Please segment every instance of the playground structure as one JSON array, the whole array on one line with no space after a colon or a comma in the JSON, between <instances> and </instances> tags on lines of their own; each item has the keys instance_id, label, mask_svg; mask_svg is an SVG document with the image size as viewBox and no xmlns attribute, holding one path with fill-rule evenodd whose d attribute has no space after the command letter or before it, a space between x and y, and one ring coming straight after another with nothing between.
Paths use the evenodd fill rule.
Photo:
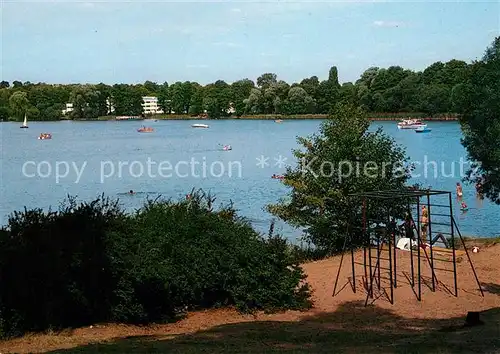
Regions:
<instances>
[{"instance_id":1,"label":"playground structure","mask_svg":"<svg viewBox=\"0 0 500 354\"><path fill-rule=\"evenodd\" d=\"M408 189L402 190L377 191L350 195L357 204L361 203L362 225L353 225L354 221L348 227L333 292L335 296L345 253L350 250L351 256L352 279L351 288L356 294L356 265L362 266L363 286L366 291L365 307L374 296L374 287L381 291L381 279L389 281L390 296L383 288L391 304L394 304L394 289L398 287L397 266L398 253L403 252L410 255L410 274L407 278L418 300L422 300L422 261L428 264L431 274L431 290L435 293L437 280L436 271L453 272L454 286L453 296L458 297L457 262L458 256L466 256L471 267L480 292L485 297L468 251L453 214L452 192L433 190ZM355 262L355 248L361 246L363 251L363 262ZM399 238L400 243L409 242L409 250L402 250L396 246ZM427 210L427 220L422 220L420 209L425 206ZM461 242L464 250L457 250L457 240ZM439 268L438 264L448 264L448 268ZM444 247L436 246L435 243L445 243ZM388 278L383 278L381 274L387 272ZM398 226L398 220L403 222Z\"/></svg>"}]
</instances>

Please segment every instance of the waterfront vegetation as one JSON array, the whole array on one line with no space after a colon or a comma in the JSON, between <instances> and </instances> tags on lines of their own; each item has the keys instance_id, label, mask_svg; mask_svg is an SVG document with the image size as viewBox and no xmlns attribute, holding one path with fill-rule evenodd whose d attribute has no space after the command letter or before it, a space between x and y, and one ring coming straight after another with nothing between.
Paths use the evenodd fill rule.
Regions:
<instances>
[{"instance_id":1,"label":"waterfront vegetation","mask_svg":"<svg viewBox=\"0 0 500 354\"><path fill-rule=\"evenodd\" d=\"M292 225L306 229L306 239L322 250L333 252L341 251L349 225L362 225L361 200L347 197L351 194L377 190L404 190L409 179L412 166L406 166L408 159L403 148L395 144L394 140L385 134L380 127L376 132L368 132L370 122L363 111L358 106L338 104L332 112L334 118L322 122L319 133L307 138L302 137L298 139L302 149L293 152L298 161L296 166L288 167L283 181L291 190L288 200L268 207L269 211ZM386 200L376 205L371 204L365 215L369 219L381 220L389 207L393 212L398 209L397 200ZM359 232L354 232L353 243L360 242ZM371 164L370 171L366 171L367 162ZM400 214L402 218L404 206L401 204ZM356 173L355 169L360 169L362 173Z\"/></svg>"},{"instance_id":2,"label":"waterfront vegetation","mask_svg":"<svg viewBox=\"0 0 500 354\"><path fill-rule=\"evenodd\" d=\"M209 118L239 117L252 118L281 115L295 117L305 115L322 118L340 101L358 105L371 114L389 116L399 112L401 117L418 117L455 116L461 104L460 89L472 71L473 65L460 60L452 60L445 63L435 62L420 73L397 66L386 68L371 67L364 72L356 82L339 83L337 68L332 66L325 81L313 76L294 83L288 83L282 80L274 73L263 73L255 82L247 78L229 84L221 80L203 86L195 82L158 83L147 81L142 84L116 84L56 85L15 81L11 83L4 81L0 83L0 120L22 120L26 111L29 120L94 119L118 115L142 115L142 96L157 96L160 108L167 113L163 118L195 117L206 112ZM73 103L74 110L64 117L61 113L67 103ZM109 109L112 105L114 112Z\"/></svg>"},{"instance_id":3,"label":"waterfront vegetation","mask_svg":"<svg viewBox=\"0 0 500 354\"><path fill-rule=\"evenodd\" d=\"M309 287L290 247L284 239L271 233L268 237L261 236L229 206L214 207L214 198L199 191L193 193L190 199L178 201L166 200L150 201L134 214L126 214L116 202L103 197L91 202L77 203L74 198L69 198L58 211L26 210L12 214L7 225L0 233L0 333L4 336L15 336L27 332L87 325L111 321L130 323L166 322L178 319L189 310L223 306L234 306L242 311L265 310L308 309L311 305Z\"/></svg>"},{"instance_id":4,"label":"waterfront vegetation","mask_svg":"<svg viewBox=\"0 0 500 354\"><path fill-rule=\"evenodd\" d=\"M368 70L355 85L338 85L335 68L331 69L329 79L320 83L315 79L290 87L269 73L258 78L256 89L249 80L228 85L221 81L204 87L183 83L161 85L73 86L52 86L15 83L13 88L1 89L9 105L2 108L8 117L19 119L26 107L40 118L59 109L58 103L47 104L50 90L63 102L70 98L77 107L74 118L86 118L88 113L98 116L105 98L112 97L120 114L137 114L137 99L146 93L169 98L171 107L194 113L192 107L207 107L214 118L220 117L226 104L239 95L242 109L257 114L276 114L285 106L289 113L307 112L306 106L331 114L316 136L298 139L304 150L295 151L296 159L305 159L317 176L305 174L293 167L287 170L283 182L290 187L291 199L269 206L269 211L286 221L307 229L306 239L313 246L307 249L290 245L282 237L274 235L272 224L267 238L259 234L230 205L216 208L214 198L199 191L181 201L161 200L150 201L134 214L127 214L116 202L103 197L91 202L78 203L70 197L58 211L26 210L11 215L6 226L0 230L0 329L1 336L16 336L26 332L87 325L101 322L150 323L176 320L190 310L233 305L241 311L303 309L311 308L311 291L299 261L339 252L349 222L360 222L360 210L347 199L347 194L384 189L403 189L408 181L409 170L391 173L391 168L407 161L406 153L381 131L368 132L369 122L366 111L397 111L405 107L427 107L427 113L445 113L453 106L462 113L461 122L464 132L464 143L472 160L478 164L478 174L469 179L481 178L485 195L498 203L500 186L500 155L498 141L500 130L500 38L497 38L481 61L469 65L462 62L436 63L420 74L396 68ZM371 169L371 178L364 175L345 178L331 178L346 175L340 164L341 160L353 164L373 161L378 166ZM367 211L373 216L384 211L385 205L381 204ZM412 101L410 97L423 97L428 100Z\"/></svg>"}]
</instances>

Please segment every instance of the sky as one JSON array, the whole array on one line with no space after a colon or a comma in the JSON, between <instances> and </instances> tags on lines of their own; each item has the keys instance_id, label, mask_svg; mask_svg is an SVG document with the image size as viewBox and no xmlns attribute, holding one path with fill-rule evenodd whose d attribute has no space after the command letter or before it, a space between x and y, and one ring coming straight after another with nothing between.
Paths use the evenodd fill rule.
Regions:
<instances>
[{"instance_id":1,"label":"sky","mask_svg":"<svg viewBox=\"0 0 500 354\"><path fill-rule=\"evenodd\" d=\"M56 83L140 83L148 80L156 82L196 81L203 85L222 79L229 83L245 78L254 80L263 73L272 72L290 84L314 75L326 80L330 66L337 66L341 82L356 81L364 70L372 66L385 67L397 65L420 72L434 62L458 59L469 62L482 56L486 48L500 32L500 1L421 1L417 2L389 1L276 1L148 1L43 1L1 0L1 26L2 80Z\"/></svg>"}]
</instances>

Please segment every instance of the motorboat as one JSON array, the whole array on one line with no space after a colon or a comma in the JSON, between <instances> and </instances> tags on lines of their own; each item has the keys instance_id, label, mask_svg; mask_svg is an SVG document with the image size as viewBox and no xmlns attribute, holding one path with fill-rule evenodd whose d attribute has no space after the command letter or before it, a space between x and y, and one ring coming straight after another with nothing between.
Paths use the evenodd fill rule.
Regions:
<instances>
[{"instance_id":1,"label":"motorboat","mask_svg":"<svg viewBox=\"0 0 500 354\"><path fill-rule=\"evenodd\" d=\"M39 137L38 136L38 140L50 140L52 137L53 136L49 133L41 133Z\"/></svg>"},{"instance_id":2,"label":"motorboat","mask_svg":"<svg viewBox=\"0 0 500 354\"><path fill-rule=\"evenodd\" d=\"M398 123L398 129L411 129L422 128L420 127L426 128L427 125L420 120L418 119L405 119L407 120L402 120L402 121Z\"/></svg>"},{"instance_id":3,"label":"motorboat","mask_svg":"<svg viewBox=\"0 0 500 354\"><path fill-rule=\"evenodd\" d=\"M150 133L154 131L154 129L150 127L146 127L144 126L136 130L139 132L142 133Z\"/></svg>"},{"instance_id":4,"label":"motorboat","mask_svg":"<svg viewBox=\"0 0 500 354\"><path fill-rule=\"evenodd\" d=\"M284 121L280 119L277 120L275 120L275 123L281 123Z\"/></svg>"},{"instance_id":5,"label":"motorboat","mask_svg":"<svg viewBox=\"0 0 500 354\"><path fill-rule=\"evenodd\" d=\"M191 127L196 128L208 128L210 127L206 124L202 124L196 123L191 125L193 126Z\"/></svg>"},{"instance_id":6,"label":"motorboat","mask_svg":"<svg viewBox=\"0 0 500 354\"><path fill-rule=\"evenodd\" d=\"M421 126L414 129L416 133L427 133L431 131L431 130L429 127L428 129L426 125L422 126Z\"/></svg>"},{"instance_id":7,"label":"motorboat","mask_svg":"<svg viewBox=\"0 0 500 354\"><path fill-rule=\"evenodd\" d=\"M232 150L232 149L231 145L224 145L223 148L224 151L228 151Z\"/></svg>"}]
</instances>

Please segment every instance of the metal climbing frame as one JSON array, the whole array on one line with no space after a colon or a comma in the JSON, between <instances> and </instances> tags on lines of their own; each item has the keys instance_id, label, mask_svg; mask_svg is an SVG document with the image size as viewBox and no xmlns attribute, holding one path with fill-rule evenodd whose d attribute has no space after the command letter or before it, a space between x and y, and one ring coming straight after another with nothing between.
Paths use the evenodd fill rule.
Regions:
<instances>
[{"instance_id":1,"label":"metal climbing frame","mask_svg":"<svg viewBox=\"0 0 500 354\"><path fill-rule=\"evenodd\" d=\"M453 205L451 193L447 191L410 189L406 190L392 190L371 192L349 195L361 204L362 226L353 225L359 210L353 213L352 221L348 226L333 292L335 297L345 252L350 249L351 256L352 280L351 287L356 294L356 265L363 266L363 286L367 293L365 303L366 307L370 298L374 298L374 285L381 291L382 271L387 271L390 295L386 293L390 302L394 305L394 289L398 287L397 276L397 235L401 236L404 228L405 237L410 236L410 267L411 279L408 279L419 302L422 298L421 258L425 258L432 273L432 292L436 290L437 277L436 270L452 272L454 281L454 296L458 296L456 236L460 239L478 286L480 293L484 296L478 277L462 236L453 215ZM428 224L422 223L419 210L424 206L428 209ZM356 262L354 254L355 248L363 247L363 262ZM434 245L438 240L432 235L439 235L446 247L442 248ZM446 269L435 267L438 262L451 264L452 269ZM443 254L447 256L451 256L452 260L440 258ZM401 201L391 206L388 200ZM404 223L400 226L396 225L398 220ZM415 241L417 250L412 247ZM446 243L448 239L450 243L449 248ZM416 268L414 257L416 251Z\"/></svg>"}]
</instances>

